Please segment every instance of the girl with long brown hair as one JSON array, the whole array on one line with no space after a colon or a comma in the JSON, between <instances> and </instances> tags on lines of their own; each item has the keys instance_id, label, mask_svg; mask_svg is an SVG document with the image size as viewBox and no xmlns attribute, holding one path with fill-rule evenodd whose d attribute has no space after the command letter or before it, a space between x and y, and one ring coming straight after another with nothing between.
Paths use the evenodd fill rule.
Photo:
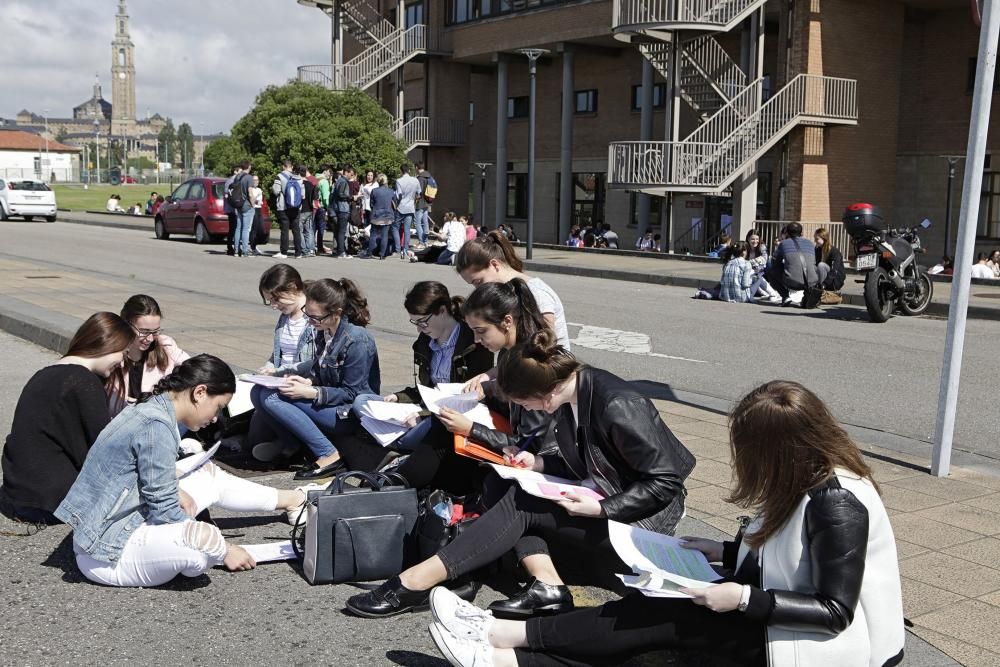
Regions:
<instances>
[{"instance_id":1,"label":"girl with long brown hair","mask_svg":"<svg viewBox=\"0 0 1000 667\"><path fill-rule=\"evenodd\" d=\"M173 338L162 333L163 313L157 301L148 295L138 294L128 298L119 314L135 331L136 337L127 352L126 372L120 395L112 395L112 411L115 415L128 403L134 403L144 395L148 395L159 380L170 373L175 366L191 356L179 348Z\"/></svg>"},{"instance_id":2,"label":"girl with long brown hair","mask_svg":"<svg viewBox=\"0 0 1000 667\"><path fill-rule=\"evenodd\" d=\"M832 245L829 231L821 226L814 233L815 256L820 285L825 290L831 292L839 292L843 286L846 278L846 273L842 254L840 250Z\"/></svg>"},{"instance_id":3,"label":"girl with long brown hair","mask_svg":"<svg viewBox=\"0 0 1000 667\"><path fill-rule=\"evenodd\" d=\"M801 384L774 380L751 391L736 405L729 422L735 486L728 500L750 510L756 515L731 543L688 537L684 546L698 550L733 574L721 583L700 589L679 589L692 599L649 598L637 593L611 603L550 618L522 622L498 620L438 587L430 595L433 639L452 664L478 666L619 664L633 654L664 648L692 648L719 654L741 665L781 667L789 666L890 667L902 663L905 640L898 563L892 530L871 471L860 452L823 402Z\"/></svg>"},{"instance_id":4,"label":"girl with long brown hair","mask_svg":"<svg viewBox=\"0 0 1000 667\"><path fill-rule=\"evenodd\" d=\"M64 356L53 364L36 372L24 387L18 400L10 433L7 438L2 457L3 484L0 488L0 512L11 518L37 523L59 523L52 514L73 483L91 446L110 419L107 391L121 391L123 356L136 336L132 327L117 315L100 311L87 319L75 333Z\"/></svg>"}]
</instances>

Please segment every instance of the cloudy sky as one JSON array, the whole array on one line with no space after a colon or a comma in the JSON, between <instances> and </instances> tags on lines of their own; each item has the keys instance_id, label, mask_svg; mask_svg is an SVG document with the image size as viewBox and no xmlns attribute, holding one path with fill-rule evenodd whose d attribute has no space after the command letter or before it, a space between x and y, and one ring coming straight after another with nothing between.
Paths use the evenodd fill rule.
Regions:
<instances>
[{"instance_id":1,"label":"cloudy sky","mask_svg":"<svg viewBox=\"0 0 1000 667\"><path fill-rule=\"evenodd\" d=\"M190 123L196 133L228 132L234 122L247 112L259 90L270 84L280 84L295 76L297 66L330 62L330 23L318 9L305 7L292 0L128 0L130 38L135 45L136 83L136 107L138 114L155 113ZM5 83L0 100L0 117L13 118L21 108L41 114L46 107L50 117L72 117L72 108L90 98L95 73L99 75L105 100L111 101L110 70L118 0L3 0L3 38L0 43Z\"/></svg>"}]
</instances>

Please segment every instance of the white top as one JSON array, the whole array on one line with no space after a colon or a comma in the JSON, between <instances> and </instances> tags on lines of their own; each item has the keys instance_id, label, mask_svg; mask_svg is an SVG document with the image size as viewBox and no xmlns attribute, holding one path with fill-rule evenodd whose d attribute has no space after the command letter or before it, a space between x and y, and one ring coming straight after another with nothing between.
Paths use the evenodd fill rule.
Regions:
<instances>
[{"instance_id":1,"label":"white top","mask_svg":"<svg viewBox=\"0 0 1000 667\"><path fill-rule=\"evenodd\" d=\"M543 315L551 313L555 320L555 332L559 343L565 350L570 351L570 343L563 305L557 294L543 281L539 278L531 278L526 282L537 303L539 310Z\"/></svg>"},{"instance_id":2,"label":"white top","mask_svg":"<svg viewBox=\"0 0 1000 667\"><path fill-rule=\"evenodd\" d=\"M263 198L263 193L262 188L251 186L247 189L250 196L250 201L253 208L262 208Z\"/></svg>"},{"instance_id":3,"label":"white top","mask_svg":"<svg viewBox=\"0 0 1000 667\"><path fill-rule=\"evenodd\" d=\"M992 270L989 266L977 263L973 266L971 276L972 278L989 279L994 279L995 277Z\"/></svg>"},{"instance_id":4,"label":"white top","mask_svg":"<svg viewBox=\"0 0 1000 667\"><path fill-rule=\"evenodd\" d=\"M446 235L447 245L447 250L453 253L459 252L466 241L466 226L462 224L459 220L455 219L445 223L442 232Z\"/></svg>"},{"instance_id":5,"label":"white top","mask_svg":"<svg viewBox=\"0 0 1000 667\"><path fill-rule=\"evenodd\" d=\"M362 203L364 211L371 211L371 192L380 185L376 182L366 183L361 186Z\"/></svg>"},{"instance_id":6,"label":"white top","mask_svg":"<svg viewBox=\"0 0 1000 667\"><path fill-rule=\"evenodd\" d=\"M297 356L298 342L307 324L306 317L301 317L296 320L289 318L281 329L279 337L279 343L281 358L281 366L296 364Z\"/></svg>"}]
</instances>

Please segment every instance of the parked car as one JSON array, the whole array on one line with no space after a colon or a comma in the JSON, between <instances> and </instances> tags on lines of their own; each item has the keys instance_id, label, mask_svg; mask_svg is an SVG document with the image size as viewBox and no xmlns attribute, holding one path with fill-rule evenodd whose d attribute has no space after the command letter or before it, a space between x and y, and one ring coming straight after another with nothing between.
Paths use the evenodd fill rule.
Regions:
<instances>
[{"instance_id":1,"label":"parked car","mask_svg":"<svg viewBox=\"0 0 1000 667\"><path fill-rule=\"evenodd\" d=\"M44 181L34 179L16 178L6 179L0 178L0 220L6 220L12 216L19 216L30 222L36 217L45 217L48 222L55 222L57 218L55 193L51 189Z\"/></svg>"},{"instance_id":2,"label":"parked car","mask_svg":"<svg viewBox=\"0 0 1000 667\"><path fill-rule=\"evenodd\" d=\"M223 238L228 234L229 226L228 217L224 210L223 198L226 179L213 177L196 177L183 182L167 197L157 212L154 221L155 236L159 239L167 239L174 234L194 235L197 243L205 243ZM265 199L261 213L261 229L257 239L257 244L266 244L269 240L271 221L267 200Z\"/></svg>"}]
</instances>

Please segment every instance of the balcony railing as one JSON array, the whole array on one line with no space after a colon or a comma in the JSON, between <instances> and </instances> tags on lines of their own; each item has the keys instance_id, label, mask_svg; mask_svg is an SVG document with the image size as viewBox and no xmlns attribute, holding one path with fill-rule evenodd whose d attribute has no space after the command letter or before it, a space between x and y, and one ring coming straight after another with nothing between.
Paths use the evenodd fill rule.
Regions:
<instances>
[{"instance_id":1,"label":"balcony railing","mask_svg":"<svg viewBox=\"0 0 1000 667\"><path fill-rule=\"evenodd\" d=\"M459 120L449 119L431 118L424 116L417 116L404 123L398 124L395 130L396 136L404 141L408 151L418 146L459 146L465 143L466 122Z\"/></svg>"},{"instance_id":2,"label":"balcony railing","mask_svg":"<svg viewBox=\"0 0 1000 667\"><path fill-rule=\"evenodd\" d=\"M767 0L614 0L613 9L612 28L614 32L632 32L644 30L671 30L679 28L701 28L706 30L727 31L751 13L765 4Z\"/></svg>"}]
</instances>

